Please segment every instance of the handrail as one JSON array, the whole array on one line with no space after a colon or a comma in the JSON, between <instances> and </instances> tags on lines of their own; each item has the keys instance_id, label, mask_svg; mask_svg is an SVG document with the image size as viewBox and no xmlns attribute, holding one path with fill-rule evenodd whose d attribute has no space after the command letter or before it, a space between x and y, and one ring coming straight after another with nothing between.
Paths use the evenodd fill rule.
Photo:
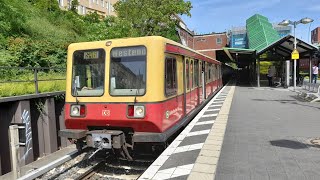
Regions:
<instances>
[{"instance_id":1,"label":"handrail","mask_svg":"<svg viewBox=\"0 0 320 180\"><path fill-rule=\"evenodd\" d=\"M66 70L65 68L47 67L16 67L4 66L0 66L0 69L3 70L9 70L13 69L24 70L29 70L33 71L34 75L33 79L31 80L14 80L0 81L0 84L9 83L21 83L34 82L35 90L35 94L39 94L39 86L38 82L49 81L57 81L66 80L61 78L45 79L38 79L38 72L42 70Z\"/></svg>"}]
</instances>

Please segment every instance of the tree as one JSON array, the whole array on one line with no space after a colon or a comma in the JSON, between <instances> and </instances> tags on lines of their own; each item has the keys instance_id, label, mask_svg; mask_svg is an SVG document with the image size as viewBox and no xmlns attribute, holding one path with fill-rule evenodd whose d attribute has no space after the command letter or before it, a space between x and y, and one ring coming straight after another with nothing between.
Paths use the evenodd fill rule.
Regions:
<instances>
[{"instance_id":1,"label":"tree","mask_svg":"<svg viewBox=\"0 0 320 180\"><path fill-rule=\"evenodd\" d=\"M140 36L158 35L173 39L178 39L175 28L178 23L177 15L186 15L191 16L190 11L192 7L190 0L186 2L183 0L120 0L114 6L118 16L122 21L127 21L132 27L131 31L136 31L129 34L136 34Z\"/></svg>"},{"instance_id":2,"label":"tree","mask_svg":"<svg viewBox=\"0 0 320 180\"><path fill-rule=\"evenodd\" d=\"M5 35L3 36L12 35L20 35L24 33L26 29L25 21L26 21L25 17L19 11L19 9L13 7L7 4L6 1L2 0L0 0L0 5L1 9L0 14L0 34Z\"/></svg>"},{"instance_id":3,"label":"tree","mask_svg":"<svg viewBox=\"0 0 320 180\"><path fill-rule=\"evenodd\" d=\"M71 5L71 9L69 9L73 12L77 13L78 8L79 4L78 0L72 0Z\"/></svg>"}]
</instances>

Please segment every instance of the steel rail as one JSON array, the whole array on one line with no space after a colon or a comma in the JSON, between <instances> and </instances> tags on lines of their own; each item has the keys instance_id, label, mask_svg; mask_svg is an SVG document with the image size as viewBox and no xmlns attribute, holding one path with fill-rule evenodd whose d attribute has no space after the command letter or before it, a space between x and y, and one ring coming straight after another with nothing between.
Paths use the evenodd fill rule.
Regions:
<instances>
[{"instance_id":1,"label":"steel rail","mask_svg":"<svg viewBox=\"0 0 320 180\"><path fill-rule=\"evenodd\" d=\"M57 167L62 164L72 159L80 153L78 150L75 150L64 156L46 165L41 167L41 168L35 170L17 179L20 180L32 180L44 174L52 169Z\"/></svg>"}]
</instances>

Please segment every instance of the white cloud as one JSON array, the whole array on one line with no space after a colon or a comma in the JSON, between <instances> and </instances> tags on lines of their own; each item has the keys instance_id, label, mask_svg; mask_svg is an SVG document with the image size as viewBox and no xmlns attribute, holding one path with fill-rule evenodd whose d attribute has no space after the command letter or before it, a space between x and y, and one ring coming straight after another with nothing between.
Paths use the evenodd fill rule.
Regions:
<instances>
[{"instance_id":1,"label":"white cloud","mask_svg":"<svg viewBox=\"0 0 320 180\"><path fill-rule=\"evenodd\" d=\"M316 6L311 6L305 9L308 11L320 11L320 5L314 5Z\"/></svg>"}]
</instances>

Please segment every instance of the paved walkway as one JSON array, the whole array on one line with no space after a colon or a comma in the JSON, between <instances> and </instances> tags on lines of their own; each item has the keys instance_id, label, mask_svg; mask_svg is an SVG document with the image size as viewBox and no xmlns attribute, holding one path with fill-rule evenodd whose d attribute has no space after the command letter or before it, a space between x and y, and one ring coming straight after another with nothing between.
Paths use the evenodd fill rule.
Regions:
<instances>
[{"instance_id":1,"label":"paved walkway","mask_svg":"<svg viewBox=\"0 0 320 180\"><path fill-rule=\"evenodd\" d=\"M217 168L215 175L215 180L242 180L279 179L283 180L288 179L292 180L315 179L320 179L320 146L314 145L309 141L320 136L320 103L316 103L302 102L296 99L296 93L284 89L270 88L236 87L232 103L225 135Z\"/></svg>"},{"instance_id":2,"label":"paved walkway","mask_svg":"<svg viewBox=\"0 0 320 180\"><path fill-rule=\"evenodd\" d=\"M152 164L139 178L141 180L157 180L172 179L176 180L199 179L199 175L205 179L213 179L222 143L223 136L225 132L227 117L221 115L229 110L231 105L230 93L234 92L234 88L228 87L224 87L198 114L178 136L170 145ZM227 107L226 104L230 104Z\"/></svg>"}]
</instances>

